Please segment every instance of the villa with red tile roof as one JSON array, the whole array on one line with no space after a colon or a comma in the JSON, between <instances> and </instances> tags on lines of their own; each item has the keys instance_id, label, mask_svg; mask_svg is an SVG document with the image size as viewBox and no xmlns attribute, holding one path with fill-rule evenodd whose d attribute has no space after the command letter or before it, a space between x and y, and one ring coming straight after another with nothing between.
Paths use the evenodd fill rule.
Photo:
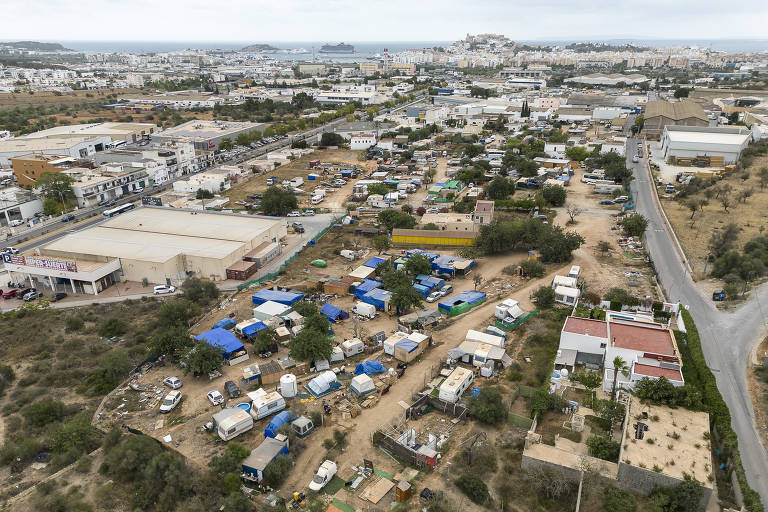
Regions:
<instances>
[{"instance_id":1,"label":"villa with red tile roof","mask_svg":"<svg viewBox=\"0 0 768 512\"><path fill-rule=\"evenodd\" d=\"M561 332L560 344L555 364L557 368L567 368L572 371L578 366L603 370L603 389L609 393L613 386L614 361L618 356L624 361L628 369L625 374L620 371L617 376L617 386L631 389L643 378L657 379L663 376L675 386L683 386L684 382L681 369L682 363L674 336L669 326L654 322L651 318L638 314L618 313L609 311L606 320L598 320L574 317L567 317Z\"/></svg>"}]
</instances>

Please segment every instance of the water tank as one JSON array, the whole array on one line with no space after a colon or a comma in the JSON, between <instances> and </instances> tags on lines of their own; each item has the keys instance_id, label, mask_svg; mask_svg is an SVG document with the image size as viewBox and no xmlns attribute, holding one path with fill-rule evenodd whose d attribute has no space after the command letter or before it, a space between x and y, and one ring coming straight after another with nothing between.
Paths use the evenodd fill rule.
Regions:
<instances>
[{"instance_id":1,"label":"water tank","mask_svg":"<svg viewBox=\"0 0 768 512\"><path fill-rule=\"evenodd\" d=\"M284 374L280 379L280 392L283 397L287 398L291 398L296 396L297 392L297 380L295 374Z\"/></svg>"},{"instance_id":2,"label":"water tank","mask_svg":"<svg viewBox=\"0 0 768 512\"><path fill-rule=\"evenodd\" d=\"M569 372L566 368L564 368L560 370L560 372L561 376L566 379L568 378Z\"/></svg>"}]
</instances>

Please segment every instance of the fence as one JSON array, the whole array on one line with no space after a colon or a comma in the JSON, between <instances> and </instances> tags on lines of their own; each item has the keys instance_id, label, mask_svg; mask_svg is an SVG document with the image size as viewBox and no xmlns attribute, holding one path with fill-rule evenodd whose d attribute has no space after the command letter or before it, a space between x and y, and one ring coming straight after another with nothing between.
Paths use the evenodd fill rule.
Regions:
<instances>
[{"instance_id":1,"label":"fence","mask_svg":"<svg viewBox=\"0 0 768 512\"><path fill-rule=\"evenodd\" d=\"M410 406L406 411L406 419L414 419L419 416L426 407L430 407L443 413L459 419L465 418L468 413L468 409L463 406L442 401L430 395L422 395L419 399Z\"/></svg>"},{"instance_id":2,"label":"fence","mask_svg":"<svg viewBox=\"0 0 768 512\"><path fill-rule=\"evenodd\" d=\"M533 420L510 412L508 418L509 423L524 429L529 430L533 424Z\"/></svg>"},{"instance_id":3,"label":"fence","mask_svg":"<svg viewBox=\"0 0 768 512\"><path fill-rule=\"evenodd\" d=\"M495 323L496 327L506 331L514 330L530 318L538 313L538 309L533 311L518 319L511 324L506 324L500 320L496 320Z\"/></svg>"}]
</instances>

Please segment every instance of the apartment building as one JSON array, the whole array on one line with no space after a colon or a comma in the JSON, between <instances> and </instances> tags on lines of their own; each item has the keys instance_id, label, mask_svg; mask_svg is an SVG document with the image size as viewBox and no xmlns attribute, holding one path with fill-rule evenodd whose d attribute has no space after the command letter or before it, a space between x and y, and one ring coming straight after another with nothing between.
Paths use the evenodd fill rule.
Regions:
<instances>
[{"instance_id":1,"label":"apartment building","mask_svg":"<svg viewBox=\"0 0 768 512\"><path fill-rule=\"evenodd\" d=\"M107 164L97 169L75 168L63 171L74 179L72 189L79 207L89 207L94 206L103 201L114 200L129 194L138 192L149 185L149 175L146 168L127 164Z\"/></svg>"}]
</instances>

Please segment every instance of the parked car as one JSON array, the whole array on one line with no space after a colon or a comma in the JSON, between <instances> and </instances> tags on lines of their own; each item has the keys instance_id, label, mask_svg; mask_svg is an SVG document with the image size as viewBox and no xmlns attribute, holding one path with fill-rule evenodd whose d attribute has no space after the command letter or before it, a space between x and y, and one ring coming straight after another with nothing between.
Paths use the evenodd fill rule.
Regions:
<instances>
[{"instance_id":1,"label":"parked car","mask_svg":"<svg viewBox=\"0 0 768 512\"><path fill-rule=\"evenodd\" d=\"M174 376L170 376L163 379L163 384L169 387L174 390L182 387L182 383L180 379L178 377Z\"/></svg>"},{"instance_id":2,"label":"parked car","mask_svg":"<svg viewBox=\"0 0 768 512\"><path fill-rule=\"evenodd\" d=\"M639 159L637 155L635 155L634 157L633 155L632 162L634 163L638 163L639 161Z\"/></svg>"},{"instance_id":3,"label":"parked car","mask_svg":"<svg viewBox=\"0 0 768 512\"><path fill-rule=\"evenodd\" d=\"M67 297L68 295L69 294L63 292L59 292L54 294L51 296L51 302L57 302Z\"/></svg>"},{"instance_id":4,"label":"parked car","mask_svg":"<svg viewBox=\"0 0 768 512\"><path fill-rule=\"evenodd\" d=\"M621 196L617 197L613 200L615 204L620 204L628 202L629 200L628 196Z\"/></svg>"},{"instance_id":5,"label":"parked car","mask_svg":"<svg viewBox=\"0 0 768 512\"><path fill-rule=\"evenodd\" d=\"M442 297L443 296L441 292L439 291L432 291L428 296L426 300L428 303L432 303L436 301Z\"/></svg>"},{"instance_id":6,"label":"parked car","mask_svg":"<svg viewBox=\"0 0 768 512\"><path fill-rule=\"evenodd\" d=\"M305 216L315 216L315 211L313 210L307 210L303 212L304 217Z\"/></svg>"},{"instance_id":7,"label":"parked car","mask_svg":"<svg viewBox=\"0 0 768 512\"><path fill-rule=\"evenodd\" d=\"M615 204L614 200L606 199L607 200L603 200L599 203L602 205L611 205Z\"/></svg>"},{"instance_id":8,"label":"parked car","mask_svg":"<svg viewBox=\"0 0 768 512\"><path fill-rule=\"evenodd\" d=\"M426 214L438 214L440 213L440 209L436 207L431 207L426 210Z\"/></svg>"},{"instance_id":9,"label":"parked car","mask_svg":"<svg viewBox=\"0 0 768 512\"><path fill-rule=\"evenodd\" d=\"M668 184L665 185L665 193L666 193L670 194L675 192L675 188L673 184L668 183Z\"/></svg>"},{"instance_id":10,"label":"parked car","mask_svg":"<svg viewBox=\"0 0 768 512\"><path fill-rule=\"evenodd\" d=\"M298 211L292 211L287 214L287 217L300 217L301 215L302 214Z\"/></svg>"},{"instance_id":11,"label":"parked car","mask_svg":"<svg viewBox=\"0 0 768 512\"><path fill-rule=\"evenodd\" d=\"M337 471L337 467L336 463L330 460L325 460L321 465L309 485L309 489L316 492L319 491L332 480Z\"/></svg>"},{"instance_id":12,"label":"parked car","mask_svg":"<svg viewBox=\"0 0 768 512\"><path fill-rule=\"evenodd\" d=\"M449 280L453 279L454 276L452 274L445 272L438 272L434 274L436 275L436 276L444 280Z\"/></svg>"},{"instance_id":13,"label":"parked car","mask_svg":"<svg viewBox=\"0 0 768 512\"><path fill-rule=\"evenodd\" d=\"M61 222L64 223L72 221L76 220L75 219L75 215L70 213L65 215L61 218Z\"/></svg>"},{"instance_id":14,"label":"parked car","mask_svg":"<svg viewBox=\"0 0 768 512\"><path fill-rule=\"evenodd\" d=\"M4 293L3 294L3 298L6 299L10 299L15 297L18 295L19 291L18 289L10 289L12 290L8 290Z\"/></svg>"},{"instance_id":15,"label":"parked car","mask_svg":"<svg viewBox=\"0 0 768 512\"><path fill-rule=\"evenodd\" d=\"M722 290L714 290L713 293L712 300L715 301L723 301L726 299L726 295L724 291Z\"/></svg>"},{"instance_id":16,"label":"parked car","mask_svg":"<svg viewBox=\"0 0 768 512\"><path fill-rule=\"evenodd\" d=\"M181 401L182 397L182 393L177 390L173 390L167 394L160 406L159 413L168 413L176 407Z\"/></svg>"},{"instance_id":17,"label":"parked car","mask_svg":"<svg viewBox=\"0 0 768 512\"><path fill-rule=\"evenodd\" d=\"M446 296L453 292L453 288L452 285L444 285L440 290L440 291L442 294L442 296Z\"/></svg>"},{"instance_id":18,"label":"parked car","mask_svg":"<svg viewBox=\"0 0 768 512\"><path fill-rule=\"evenodd\" d=\"M224 387L226 392L230 398L236 398L240 397L240 390L236 383L232 381L226 381Z\"/></svg>"},{"instance_id":19,"label":"parked car","mask_svg":"<svg viewBox=\"0 0 768 512\"><path fill-rule=\"evenodd\" d=\"M166 285L159 285L154 287L153 292L154 295L167 294L173 293L177 290L174 286Z\"/></svg>"},{"instance_id":20,"label":"parked car","mask_svg":"<svg viewBox=\"0 0 768 512\"><path fill-rule=\"evenodd\" d=\"M19 254L19 250L13 247L7 247L0 251L0 254Z\"/></svg>"},{"instance_id":21,"label":"parked car","mask_svg":"<svg viewBox=\"0 0 768 512\"><path fill-rule=\"evenodd\" d=\"M35 288L32 288L27 291L26 291L22 297L22 301L29 302L35 300L38 298L43 296L42 292L37 291Z\"/></svg>"},{"instance_id":22,"label":"parked car","mask_svg":"<svg viewBox=\"0 0 768 512\"><path fill-rule=\"evenodd\" d=\"M222 404L225 400L222 394L217 390L212 390L207 393L207 397L210 402L215 406Z\"/></svg>"},{"instance_id":23,"label":"parked car","mask_svg":"<svg viewBox=\"0 0 768 512\"><path fill-rule=\"evenodd\" d=\"M24 221L19 219L15 219L9 222L9 224L10 227L16 227L21 225L25 222Z\"/></svg>"}]
</instances>

